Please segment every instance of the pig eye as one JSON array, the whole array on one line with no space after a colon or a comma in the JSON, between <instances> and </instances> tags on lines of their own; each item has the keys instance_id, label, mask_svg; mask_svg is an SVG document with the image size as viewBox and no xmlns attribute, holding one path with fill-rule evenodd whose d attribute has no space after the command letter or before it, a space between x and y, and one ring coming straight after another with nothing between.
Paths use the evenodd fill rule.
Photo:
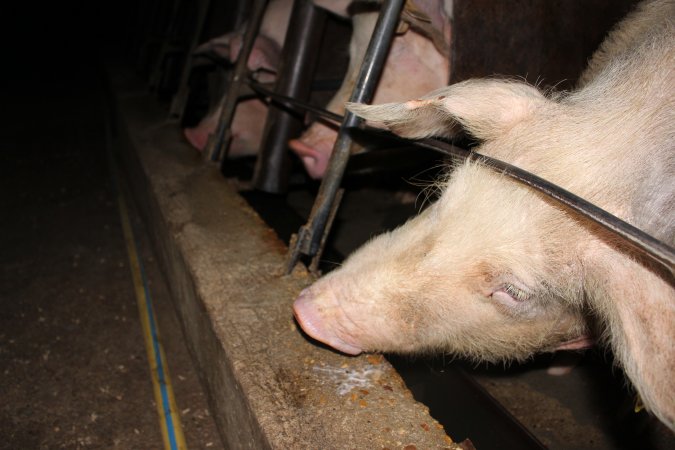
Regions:
<instances>
[{"instance_id":1,"label":"pig eye","mask_svg":"<svg viewBox=\"0 0 675 450\"><path fill-rule=\"evenodd\" d=\"M492 294L501 297L507 295L513 300L517 302L521 302L525 301L529 299L531 295L526 291L512 284L507 283L499 289Z\"/></svg>"}]
</instances>

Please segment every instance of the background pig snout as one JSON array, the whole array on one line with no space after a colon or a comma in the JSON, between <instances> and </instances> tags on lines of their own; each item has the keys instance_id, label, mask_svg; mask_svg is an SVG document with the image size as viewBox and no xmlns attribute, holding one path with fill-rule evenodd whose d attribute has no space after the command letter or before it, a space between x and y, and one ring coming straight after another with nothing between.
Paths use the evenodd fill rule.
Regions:
<instances>
[{"instance_id":1,"label":"background pig snout","mask_svg":"<svg viewBox=\"0 0 675 450\"><path fill-rule=\"evenodd\" d=\"M343 321L334 319L341 319L344 314L336 302L317 302L315 297L309 288L302 291L293 304L294 314L298 322L304 331L311 337L344 353L352 355L357 355L361 353L362 349L352 343L350 338L344 333L341 333L332 326Z\"/></svg>"},{"instance_id":2,"label":"background pig snout","mask_svg":"<svg viewBox=\"0 0 675 450\"><path fill-rule=\"evenodd\" d=\"M315 123L300 139L294 139L289 142L289 147L301 158L306 170L311 177L315 179L321 178L326 171L334 143L337 135L336 131L320 123Z\"/></svg>"}]
</instances>

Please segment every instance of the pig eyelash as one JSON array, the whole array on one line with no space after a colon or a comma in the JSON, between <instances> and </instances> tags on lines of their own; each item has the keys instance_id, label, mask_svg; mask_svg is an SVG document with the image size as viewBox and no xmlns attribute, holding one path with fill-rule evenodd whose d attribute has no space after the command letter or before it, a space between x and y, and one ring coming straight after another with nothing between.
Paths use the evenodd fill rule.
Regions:
<instances>
[{"instance_id":1,"label":"pig eyelash","mask_svg":"<svg viewBox=\"0 0 675 450\"><path fill-rule=\"evenodd\" d=\"M505 284L502 289L506 293L510 295L514 300L519 301L525 301L530 298L530 294L527 292L517 287L512 284Z\"/></svg>"}]
</instances>

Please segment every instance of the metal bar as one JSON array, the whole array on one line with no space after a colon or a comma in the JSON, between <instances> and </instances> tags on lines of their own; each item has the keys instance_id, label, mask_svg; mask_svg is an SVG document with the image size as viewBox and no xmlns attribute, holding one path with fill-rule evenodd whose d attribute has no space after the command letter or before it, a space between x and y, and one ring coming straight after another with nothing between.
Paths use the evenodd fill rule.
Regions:
<instances>
[{"instance_id":1,"label":"metal bar","mask_svg":"<svg viewBox=\"0 0 675 450\"><path fill-rule=\"evenodd\" d=\"M491 168L496 171L504 174L544 194L596 223L620 238L632 247L669 271L671 275L675 275L675 249L606 211L574 194L531 173L510 164L436 140L428 139L410 143L449 155L472 160Z\"/></svg>"},{"instance_id":2,"label":"metal bar","mask_svg":"<svg viewBox=\"0 0 675 450\"><path fill-rule=\"evenodd\" d=\"M318 274L320 273L319 264L325 248L325 244L331 229L339 207L341 203L344 193L344 188L340 188L337 192L331 209L329 213L327 221L318 252L312 260L309 268L309 272Z\"/></svg>"},{"instance_id":3,"label":"metal bar","mask_svg":"<svg viewBox=\"0 0 675 450\"><path fill-rule=\"evenodd\" d=\"M185 57L178 89L173 98L169 110L169 118L182 119L189 94L189 80L192 69L192 53L198 45L202 35L205 22L210 8L211 0L200 0L198 4L197 20L190 45Z\"/></svg>"},{"instance_id":4,"label":"metal bar","mask_svg":"<svg viewBox=\"0 0 675 450\"><path fill-rule=\"evenodd\" d=\"M294 247L290 248L287 272L291 271L297 262L301 253L312 257L318 253L329 215L338 190L349 158L352 140L348 133L349 128L357 127L361 120L350 112L347 112L340 128L329 163L329 168L322 181L307 224L300 228ZM361 103L368 103L372 98L381 74L392 41L394 37L404 0L386 0L382 7L359 73L350 101Z\"/></svg>"},{"instance_id":5,"label":"metal bar","mask_svg":"<svg viewBox=\"0 0 675 450\"><path fill-rule=\"evenodd\" d=\"M344 120L344 116L337 114L304 101L298 100L295 98L283 95L266 88L264 84L259 83L256 81L251 79L246 82L252 89L266 98L268 102L271 101L278 103L288 108L297 109L311 113L315 115L335 122L339 124Z\"/></svg>"},{"instance_id":6,"label":"metal bar","mask_svg":"<svg viewBox=\"0 0 675 450\"><path fill-rule=\"evenodd\" d=\"M212 161L219 161L225 158L226 149L231 139L231 126L240 89L246 74L248 72L247 63L262 21L268 0L254 0L253 11L245 33L242 48L236 63L235 68L228 78L228 87L227 91L222 98L219 105L221 112L216 129L214 134L210 135L206 147L203 152L206 159Z\"/></svg>"},{"instance_id":7,"label":"metal bar","mask_svg":"<svg viewBox=\"0 0 675 450\"><path fill-rule=\"evenodd\" d=\"M311 90L311 81L318 58L320 43L324 28L327 13L322 9L318 8L309 0L295 0L281 58L281 64L275 90L279 94L302 100L308 100ZM303 117L288 111L277 108L270 108L268 112L260 150L256 162L253 180L254 188L271 193L283 193L287 188L291 162L287 143L289 139L298 135L303 127Z\"/></svg>"}]
</instances>

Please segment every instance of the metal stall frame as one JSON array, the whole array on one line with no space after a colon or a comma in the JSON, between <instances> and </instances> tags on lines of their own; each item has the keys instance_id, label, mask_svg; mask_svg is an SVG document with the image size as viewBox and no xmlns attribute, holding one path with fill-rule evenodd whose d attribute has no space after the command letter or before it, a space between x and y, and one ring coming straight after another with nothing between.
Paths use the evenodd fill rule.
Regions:
<instances>
[{"instance_id":1,"label":"metal stall frame","mask_svg":"<svg viewBox=\"0 0 675 450\"><path fill-rule=\"evenodd\" d=\"M322 181L308 220L291 239L285 273L290 273L303 254L311 259L309 270L318 274L318 266L331 225L339 206L343 191L340 186L350 156L352 143L351 130L359 128L374 133L383 132L363 125L362 120L349 112L341 116L313 106L295 96L306 97L306 92L299 93L298 83L307 82L306 73L316 59L310 53L317 48L304 47L300 39L287 38L284 47L284 56L299 56L299 62L290 62L279 76L281 81L275 90L256 82L248 71L246 64L268 0L255 0L251 21L245 35L243 48L231 77L228 91L221 101L222 111L215 134L210 137L204 158L225 164L227 145L231 137L230 127L237 99L244 93L256 92L267 100L270 105L310 112L341 124L327 170ZM512 165L439 140L411 141L386 133L413 146L423 147L450 156L473 160L532 188L597 224L665 270L671 278L675 278L675 249L606 211L566 190L535 175ZM405 0L384 0L381 10L349 101L356 103L367 103L371 100L385 62ZM284 190L283 171L285 154L281 149L289 134L285 126L276 126L274 132L266 133L266 140L274 149L267 152L265 158L256 162L255 186L273 193ZM318 31L316 21L323 20L308 0L297 0L293 16L301 17L293 27L289 27L289 36L294 32L303 37Z\"/></svg>"}]
</instances>

